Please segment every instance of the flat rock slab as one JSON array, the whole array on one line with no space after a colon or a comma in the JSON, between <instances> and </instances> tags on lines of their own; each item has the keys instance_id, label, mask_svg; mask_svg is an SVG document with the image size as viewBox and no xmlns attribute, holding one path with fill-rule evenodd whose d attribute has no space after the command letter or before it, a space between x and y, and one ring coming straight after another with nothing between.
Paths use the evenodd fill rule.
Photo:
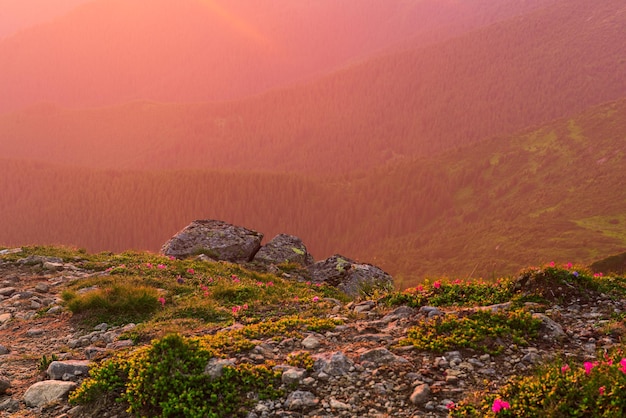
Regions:
<instances>
[{"instance_id":1,"label":"flat rock slab","mask_svg":"<svg viewBox=\"0 0 626 418\"><path fill-rule=\"evenodd\" d=\"M204 254L215 260L220 260L238 263L251 261L261 246L263 234L243 227L237 226L218 220L196 220L175 235L163 245L161 251L164 255L182 258Z\"/></svg>"},{"instance_id":2,"label":"flat rock slab","mask_svg":"<svg viewBox=\"0 0 626 418\"><path fill-rule=\"evenodd\" d=\"M77 386L75 382L70 382L54 380L48 380L44 381L38 382L28 388L24 395L24 401L27 406L32 407L39 407L57 401L66 399L70 391L74 390Z\"/></svg>"}]
</instances>

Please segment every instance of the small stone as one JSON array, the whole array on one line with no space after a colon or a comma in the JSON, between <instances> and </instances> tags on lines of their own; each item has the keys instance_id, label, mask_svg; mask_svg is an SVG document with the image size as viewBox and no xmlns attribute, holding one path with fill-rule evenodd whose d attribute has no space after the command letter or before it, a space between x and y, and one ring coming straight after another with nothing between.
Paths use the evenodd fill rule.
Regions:
<instances>
[{"instance_id":1,"label":"small stone","mask_svg":"<svg viewBox=\"0 0 626 418\"><path fill-rule=\"evenodd\" d=\"M45 293L49 292L49 290L50 286L48 284L40 282L35 286L35 290L41 293Z\"/></svg>"},{"instance_id":2,"label":"small stone","mask_svg":"<svg viewBox=\"0 0 626 418\"><path fill-rule=\"evenodd\" d=\"M309 349L315 349L319 347L320 343L319 339L318 339L311 335L309 335L301 343L304 348Z\"/></svg>"},{"instance_id":3,"label":"small stone","mask_svg":"<svg viewBox=\"0 0 626 418\"><path fill-rule=\"evenodd\" d=\"M0 394L3 394L11 385L10 381L9 380L4 378L0 378Z\"/></svg>"},{"instance_id":4,"label":"small stone","mask_svg":"<svg viewBox=\"0 0 626 418\"><path fill-rule=\"evenodd\" d=\"M336 410L351 410L351 406L345 403L338 401L334 399L331 399L329 405L331 409Z\"/></svg>"},{"instance_id":5,"label":"small stone","mask_svg":"<svg viewBox=\"0 0 626 418\"><path fill-rule=\"evenodd\" d=\"M319 403L319 399L315 397L313 393L306 391L293 391L287 398L285 402L285 407L291 410L297 410L306 408L315 407Z\"/></svg>"},{"instance_id":6,"label":"small stone","mask_svg":"<svg viewBox=\"0 0 626 418\"><path fill-rule=\"evenodd\" d=\"M34 337L43 335L44 331L43 329L33 328L32 328L28 330L26 334L29 337Z\"/></svg>"},{"instance_id":7,"label":"small stone","mask_svg":"<svg viewBox=\"0 0 626 418\"><path fill-rule=\"evenodd\" d=\"M283 372L282 377L282 383L289 385L294 384L298 384L304 376L306 372L304 369L295 368L291 368Z\"/></svg>"},{"instance_id":8,"label":"small stone","mask_svg":"<svg viewBox=\"0 0 626 418\"><path fill-rule=\"evenodd\" d=\"M133 346L133 344L132 340L119 340L112 343L108 344L107 344L106 348L109 349L113 349L113 350L125 348Z\"/></svg>"},{"instance_id":9,"label":"small stone","mask_svg":"<svg viewBox=\"0 0 626 418\"><path fill-rule=\"evenodd\" d=\"M3 287L5 288L0 288L0 296L8 297L10 296L16 292L16 288L14 287Z\"/></svg>"},{"instance_id":10,"label":"small stone","mask_svg":"<svg viewBox=\"0 0 626 418\"><path fill-rule=\"evenodd\" d=\"M11 351L8 348L3 345L0 344L0 355L4 355L9 353Z\"/></svg>"},{"instance_id":11,"label":"small stone","mask_svg":"<svg viewBox=\"0 0 626 418\"><path fill-rule=\"evenodd\" d=\"M63 308L60 306L57 305L52 307L47 310L47 314L55 314L59 313L63 311Z\"/></svg>"},{"instance_id":12,"label":"small stone","mask_svg":"<svg viewBox=\"0 0 626 418\"><path fill-rule=\"evenodd\" d=\"M57 262L46 261L43 263L43 267L45 270L56 271L60 271L64 269L64 266L62 262L61 263Z\"/></svg>"},{"instance_id":13,"label":"small stone","mask_svg":"<svg viewBox=\"0 0 626 418\"><path fill-rule=\"evenodd\" d=\"M106 331L108 328L108 324L106 323L100 323L94 327L94 330L101 331Z\"/></svg>"},{"instance_id":14,"label":"small stone","mask_svg":"<svg viewBox=\"0 0 626 418\"><path fill-rule=\"evenodd\" d=\"M220 378L222 376L224 367L233 367L236 365L232 359L222 359L212 358L206 366L205 365L204 373L209 375L212 380Z\"/></svg>"},{"instance_id":15,"label":"small stone","mask_svg":"<svg viewBox=\"0 0 626 418\"><path fill-rule=\"evenodd\" d=\"M431 394L430 386L427 384L421 384L416 387L410 397L410 402L416 405L424 404L430 398Z\"/></svg>"},{"instance_id":16,"label":"small stone","mask_svg":"<svg viewBox=\"0 0 626 418\"><path fill-rule=\"evenodd\" d=\"M10 413L16 412L19 410L20 404L17 400L10 398L8 398L0 402L0 410L2 411L6 411Z\"/></svg>"}]
</instances>

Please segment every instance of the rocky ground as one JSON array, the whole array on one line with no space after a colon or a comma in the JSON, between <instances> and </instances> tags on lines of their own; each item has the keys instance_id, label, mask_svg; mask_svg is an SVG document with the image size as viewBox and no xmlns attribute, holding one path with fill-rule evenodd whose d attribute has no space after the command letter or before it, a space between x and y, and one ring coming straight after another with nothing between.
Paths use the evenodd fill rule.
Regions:
<instances>
[{"instance_id":1,"label":"rocky ground","mask_svg":"<svg viewBox=\"0 0 626 418\"><path fill-rule=\"evenodd\" d=\"M530 307L544 313L541 337L528 347L508 346L502 355L495 356L468 351L457 351L440 354L419 351L411 347L397 347L398 341L405 337L407 330L423 318L444 315L453 309L423 307L419 310L404 306L391 309L369 301L336 306L334 314L344 319L344 324L325 334L310 333L306 338L259 341L255 349L240 356L233 361L259 363L271 358L278 364L286 364L286 355L298 351L308 351L318 360L314 373L284 365L283 381L287 390L284 399L260 402L248 417L442 417L448 414L448 405L479 389L501 385L512 375L529 372L533 367L558 355L582 360L594 358L598 350L618 345L622 330L609 320L626 310L626 301L613 299L601 294L588 294L581 298L573 294L566 304ZM89 362L132 344L129 340L119 340L121 333L133 325L111 328L105 323L93 329L82 329L60 303L60 294L66 282L99 273L85 270L78 264L64 263L59 259L43 258L26 262L0 262L0 417L82 417L87 416L122 417L127 415L122 408L105 404L88 409L67 405L66 393L84 378ZM64 362L45 371L50 358ZM507 309L505 304L488 309Z\"/></svg>"}]
</instances>

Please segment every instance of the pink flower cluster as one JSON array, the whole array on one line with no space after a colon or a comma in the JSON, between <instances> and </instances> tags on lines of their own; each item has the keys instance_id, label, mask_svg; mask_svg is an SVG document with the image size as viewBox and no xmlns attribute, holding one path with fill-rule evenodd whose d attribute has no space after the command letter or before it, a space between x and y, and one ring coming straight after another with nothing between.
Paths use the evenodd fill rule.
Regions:
<instances>
[{"instance_id":1,"label":"pink flower cluster","mask_svg":"<svg viewBox=\"0 0 626 418\"><path fill-rule=\"evenodd\" d=\"M237 305L232 307L232 311L233 315L237 316L239 313L239 312L247 310L249 308L248 304L245 304L241 306Z\"/></svg>"},{"instance_id":2,"label":"pink flower cluster","mask_svg":"<svg viewBox=\"0 0 626 418\"><path fill-rule=\"evenodd\" d=\"M504 410L509 409L510 409L510 405L509 403L498 398L494 400L492 407L492 412L497 413L504 409Z\"/></svg>"},{"instance_id":3,"label":"pink flower cluster","mask_svg":"<svg viewBox=\"0 0 626 418\"><path fill-rule=\"evenodd\" d=\"M161 305L163 308L165 305L166 301L164 297L160 297L159 296L158 301Z\"/></svg>"}]
</instances>

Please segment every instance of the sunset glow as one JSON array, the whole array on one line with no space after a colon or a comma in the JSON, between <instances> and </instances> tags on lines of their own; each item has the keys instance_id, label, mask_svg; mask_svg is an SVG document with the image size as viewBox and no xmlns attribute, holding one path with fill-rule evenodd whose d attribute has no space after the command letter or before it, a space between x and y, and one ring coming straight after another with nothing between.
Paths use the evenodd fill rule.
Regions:
<instances>
[{"instance_id":1,"label":"sunset glow","mask_svg":"<svg viewBox=\"0 0 626 418\"><path fill-rule=\"evenodd\" d=\"M338 252L376 261L407 287L432 274L489 276L514 272L526 264L562 259L584 262L626 249L623 155L626 112L626 19L622 0L455 1L451 0L318 0L0 0L0 216L0 245L55 243L82 246L90 250L158 249L164 239L194 219L220 219L275 234L286 232L300 236L318 258Z\"/></svg>"}]
</instances>

